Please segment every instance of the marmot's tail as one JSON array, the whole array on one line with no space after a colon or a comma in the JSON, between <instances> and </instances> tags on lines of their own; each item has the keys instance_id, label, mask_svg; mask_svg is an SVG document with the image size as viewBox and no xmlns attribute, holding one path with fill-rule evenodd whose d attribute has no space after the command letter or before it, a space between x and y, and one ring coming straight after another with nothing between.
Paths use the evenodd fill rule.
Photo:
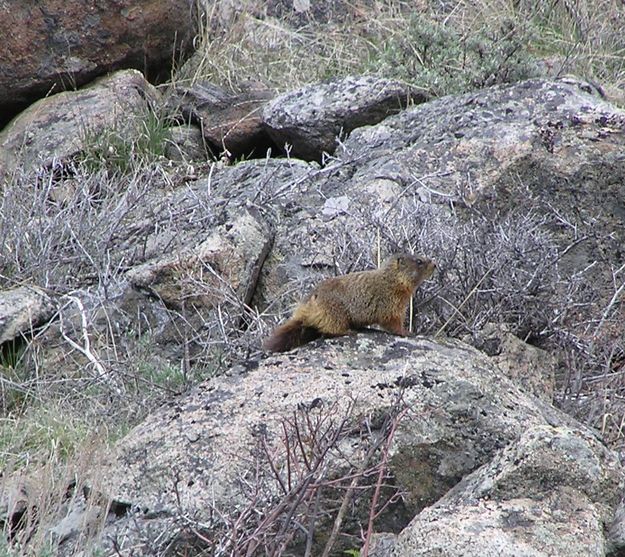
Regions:
<instances>
[{"instance_id":1,"label":"marmot's tail","mask_svg":"<svg viewBox=\"0 0 625 557\"><path fill-rule=\"evenodd\" d=\"M302 320L291 318L281 326L277 327L267 339L263 343L263 349L270 351L279 352L286 351L318 338L320 334L318 330L304 325Z\"/></svg>"}]
</instances>

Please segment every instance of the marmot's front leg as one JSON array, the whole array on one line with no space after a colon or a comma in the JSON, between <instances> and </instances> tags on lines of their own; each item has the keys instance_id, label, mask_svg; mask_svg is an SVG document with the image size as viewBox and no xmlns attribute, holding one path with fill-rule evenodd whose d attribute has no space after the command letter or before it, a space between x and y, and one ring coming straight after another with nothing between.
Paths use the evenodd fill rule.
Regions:
<instances>
[{"instance_id":1,"label":"marmot's front leg","mask_svg":"<svg viewBox=\"0 0 625 557\"><path fill-rule=\"evenodd\" d=\"M379 324L387 331L394 334L402 336L407 336L410 334L408 330L403 327L402 318L400 317L393 317Z\"/></svg>"}]
</instances>

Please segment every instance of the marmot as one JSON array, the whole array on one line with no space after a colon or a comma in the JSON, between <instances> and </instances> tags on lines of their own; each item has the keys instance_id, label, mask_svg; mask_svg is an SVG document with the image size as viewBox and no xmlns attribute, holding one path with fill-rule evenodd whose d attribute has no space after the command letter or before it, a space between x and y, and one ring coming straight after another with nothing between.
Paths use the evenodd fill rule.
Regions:
<instances>
[{"instance_id":1,"label":"marmot","mask_svg":"<svg viewBox=\"0 0 625 557\"><path fill-rule=\"evenodd\" d=\"M353 328L359 328L376 323L389 332L405 336L408 332L403 325L405 314L409 301L415 290L422 282L431 276L436 266L434 262L427 258L402 254L396 254L388 258L380 269L367 271L356 272L323 280L304 301L297 306L292 317L276 329L263 343L264 349L272 351L285 351L310 341L322 335L334 336L345 335Z\"/></svg>"}]
</instances>

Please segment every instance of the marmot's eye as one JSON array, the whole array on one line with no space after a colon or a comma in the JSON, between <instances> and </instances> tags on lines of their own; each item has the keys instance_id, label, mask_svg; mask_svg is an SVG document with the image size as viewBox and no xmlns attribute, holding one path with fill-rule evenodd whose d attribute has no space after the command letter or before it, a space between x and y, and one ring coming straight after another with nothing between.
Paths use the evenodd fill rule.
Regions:
<instances>
[{"instance_id":1,"label":"marmot's eye","mask_svg":"<svg viewBox=\"0 0 625 557\"><path fill-rule=\"evenodd\" d=\"M422 265L424 264L424 260L423 259L419 257L415 257L415 261L418 265Z\"/></svg>"}]
</instances>

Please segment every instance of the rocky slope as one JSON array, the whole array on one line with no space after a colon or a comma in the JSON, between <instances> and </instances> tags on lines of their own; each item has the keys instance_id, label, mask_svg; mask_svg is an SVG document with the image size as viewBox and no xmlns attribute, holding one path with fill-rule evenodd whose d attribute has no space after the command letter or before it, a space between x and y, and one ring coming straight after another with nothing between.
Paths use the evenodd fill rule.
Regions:
<instances>
[{"instance_id":1,"label":"rocky slope","mask_svg":"<svg viewBox=\"0 0 625 557\"><path fill-rule=\"evenodd\" d=\"M101 218L97 229L56 238L62 257L43 279L33 269L31 282L48 290L28 297L8 288L0 294L2 339L36 336L30 355L38 366L63 370L69 376L92 374L114 399L123 393L125 377L142 342L150 347L142 356L151 366L209 367L225 359L227 372L157 411L120 441L102 466L91 469L84 494L75 497L66 511L98 530L105 553L132 554L206 549L217 555L234 550L319 555L330 539L335 551L358 548L381 555L617 555L624 543L621 500L624 476L619 460L593 432L550 404L555 372L560 382L582 366L618 375L625 359L622 343L625 150L625 115L585 82L536 80L406 106L406 100L426 101L409 88L393 89L394 102L379 94L379 81L356 77L257 102L250 130L290 156L233 163L194 164L187 174L155 182L136 180L124 192L88 191L90 218ZM378 243L385 254L400 249L425 253L437 260L439 272L418 292L414 329L427 335L403 340L377 332L312 344L292 353L266 358L259 351L260 338L318 278L374 265ZM114 114L115 99L106 100L110 84L130 79L132 93L144 89L139 75L124 73L85 90L39 102L35 119L23 114L0 137L9 174L26 164L41 175L56 169L48 183L54 204L37 222L40 228L68 215L58 189L77 182L75 129ZM113 103L75 116L66 107L72 96L79 105L87 96ZM6 232L9 262L20 268L24 236ZM25 132L36 142L46 133L46 149L21 149ZM197 154L208 137L202 130L185 138ZM171 116L190 115L200 125L207 118L195 104ZM323 109L323 118L311 118L306 109L311 94ZM145 100L171 107L152 93L136 96L138 114ZM77 549L77 533L61 537L66 553ZM54 131L56 121L70 123L72 131ZM228 136L227 115L218 134ZM241 114L235 115L231 125L239 131Z\"/></svg>"}]
</instances>

